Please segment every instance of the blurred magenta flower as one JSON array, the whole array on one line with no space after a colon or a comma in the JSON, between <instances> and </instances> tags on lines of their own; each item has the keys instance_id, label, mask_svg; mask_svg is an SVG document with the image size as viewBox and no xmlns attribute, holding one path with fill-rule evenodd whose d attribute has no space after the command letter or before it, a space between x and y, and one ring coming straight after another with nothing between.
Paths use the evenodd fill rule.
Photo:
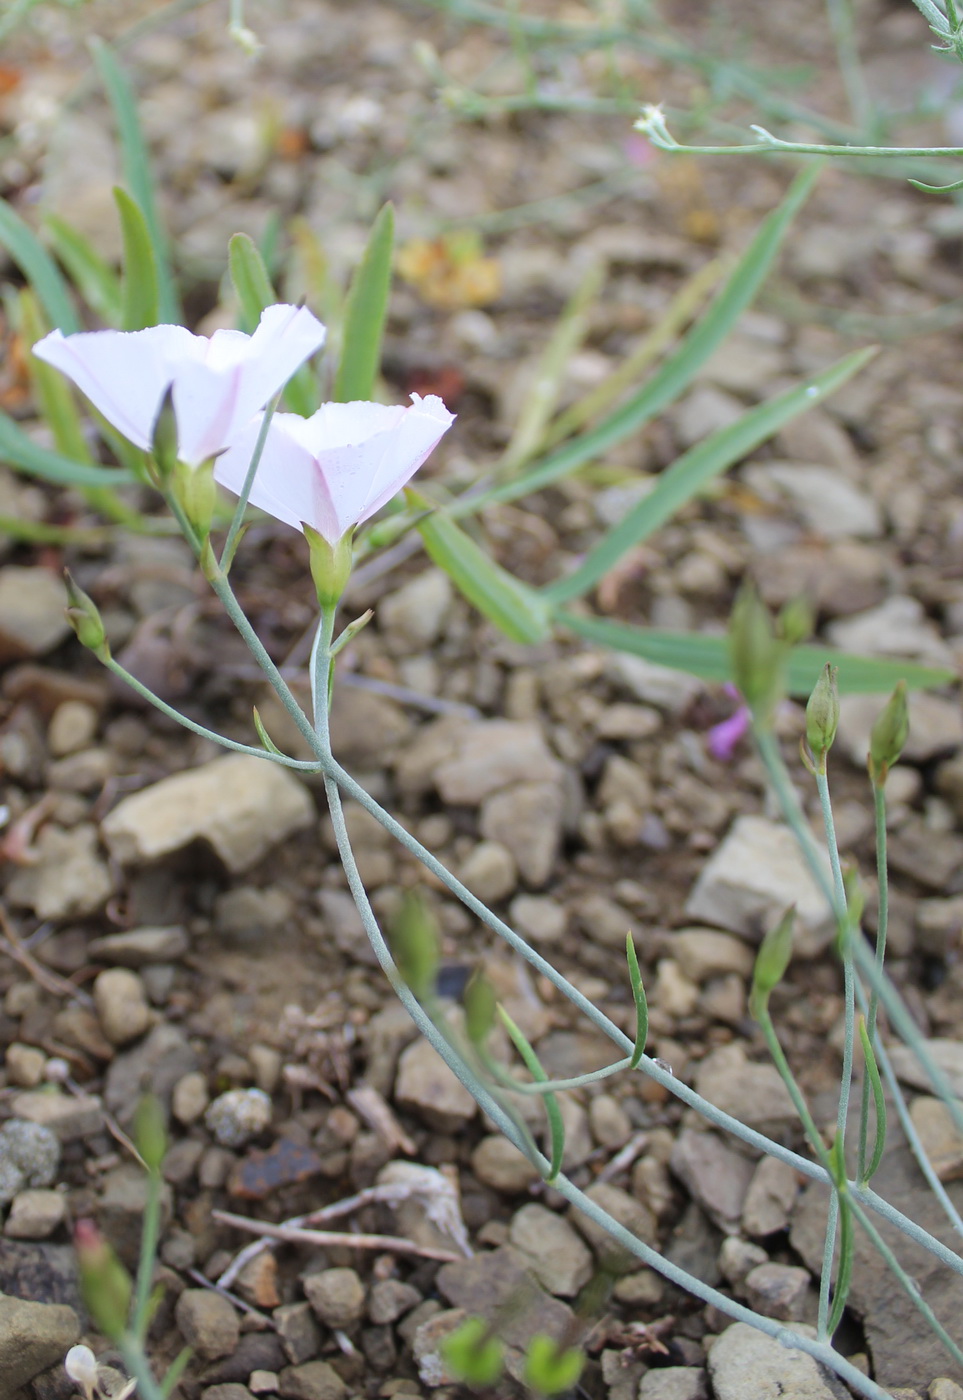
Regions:
<instances>
[{"instance_id":1,"label":"blurred magenta flower","mask_svg":"<svg viewBox=\"0 0 963 1400\"><path fill-rule=\"evenodd\" d=\"M255 416L325 340L326 329L306 308L280 304L265 309L252 336L232 329L219 329L210 337L199 336L178 325L161 325L131 332L104 330L65 336L56 329L33 346L33 353L68 376L121 434L141 449L151 450L155 423L168 390L172 389L179 459L193 468L227 449Z\"/></svg>"},{"instance_id":2,"label":"blurred magenta flower","mask_svg":"<svg viewBox=\"0 0 963 1400\"><path fill-rule=\"evenodd\" d=\"M412 394L410 406L387 406L372 402L326 403L308 419L292 414L277 414L272 418L249 499L252 504L298 530L306 523L334 546L356 525L369 518L407 483L455 420L439 397ZM236 494L241 493L262 421L259 416L214 466L215 480Z\"/></svg>"},{"instance_id":3,"label":"blurred magenta flower","mask_svg":"<svg viewBox=\"0 0 963 1400\"><path fill-rule=\"evenodd\" d=\"M727 683L723 688L726 694L740 702L732 715L708 729L706 738L707 746L712 756L723 763L732 761L738 743L748 731L751 723L751 712L733 685Z\"/></svg>"}]
</instances>

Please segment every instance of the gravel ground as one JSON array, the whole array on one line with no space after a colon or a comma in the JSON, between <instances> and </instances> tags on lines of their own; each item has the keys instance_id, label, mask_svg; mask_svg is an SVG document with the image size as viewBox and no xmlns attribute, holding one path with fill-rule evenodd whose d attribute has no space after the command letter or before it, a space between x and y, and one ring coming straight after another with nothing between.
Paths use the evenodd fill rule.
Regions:
<instances>
[{"instance_id":1,"label":"gravel ground","mask_svg":"<svg viewBox=\"0 0 963 1400\"><path fill-rule=\"evenodd\" d=\"M151 1338L157 1365L194 1348L177 1400L316 1399L461 1394L438 1360L438 1342L467 1314L483 1314L506 1340L511 1374L535 1330L588 1349L581 1394L612 1400L739 1400L845 1394L808 1361L692 1300L606 1243L499 1138L396 1005L367 948L341 872L318 784L252 759L226 757L113 687L67 633L58 576L65 559L102 608L122 661L195 719L247 741L252 703L282 748L299 746L177 540L117 537L81 549L0 544L0 775L7 809L0 909L0 1202L0 1395L45 1400L73 1394L58 1362L85 1328L69 1241L72 1221L92 1215L128 1264L136 1260L144 1194L127 1138L139 1093L149 1082L171 1115L160 1273L166 1290ZM405 270L392 301L385 365L390 393L441 391L460 417L427 472L454 482L492 461L508 440L555 318L594 258L608 273L564 392L573 402L632 351L691 273L744 239L785 188L789 172L772 164L664 162L636 143L625 118L536 113L459 120L412 52L430 42L453 79L515 90L504 38L416 5L277 0L254 62L228 41L220 6L173 18L127 48L192 318L211 328L228 235L264 236L277 212L299 249L285 294L318 293L310 230L341 283L383 198L395 200ZM498 637L417 554L352 583L350 607L376 616L344 658L333 718L335 752L368 789L618 1024L635 1029L623 941L633 931L649 993L652 1053L720 1106L801 1149L800 1128L745 1008L754 944L788 901L799 907L800 953L773 999L776 1023L821 1125L834 1122L843 1001L823 910L767 799L760 763L745 746L714 758L707 734L734 706L722 691L562 637L528 648ZM590 600L598 614L660 626L720 630L747 570L774 606L808 589L825 641L957 668L963 655L958 330L937 328L933 309L963 297L957 212L901 184L828 169L789 241L779 277L683 400L589 472L483 518L488 546L520 576L539 584L562 573L680 451L755 402L877 336L882 351L838 396L795 422L633 554ZM813 1324L825 1202L788 1170L706 1130L653 1080L629 1074L565 1097L568 1173L648 1243L769 1316ZM956 689L914 698L908 760L891 779L891 972L962 1090L963 723ZM23 212L52 207L113 253L115 156L76 14L55 12L0 65L0 190ZM450 1017L474 968L483 967L552 1075L574 1075L607 1062L609 1049L545 980L512 957L357 808L348 819L375 909L389 925L407 889L421 887L443 935L442 999ZM861 1251L840 1346L904 1399L959 1400L963 1373L923 1334L904 1298ZM267 647L301 684L312 609L302 541L267 521L249 531L236 566L238 592ZM832 774L840 845L870 877L874 842L863 757L876 701L846 701ZM878 92L943 80L914 16L868 4L874 24L868 73ZM899 1061L916 1123L953 1195L963 1174L963 1143L908 1061ZM793 35L808 62L825 59L808 19L732 0L731 13L771 61ZM479 231L489 263L471 262L472 288L418 265L417 241L454 227ZM2 472L0 514L83 526L84 502ZM880 1169L881 1192L942 1235L920 1175L894 1140ZM354 1240L256 1244L237 1217L273 1225L304 1217ZM692 97L684 78L627 53L623 76L641 96ZM963 1290L906 1250L908 1264L952 1332ZM8 334L0 405L32 427L23 365ZM777 722L801 796L816 817L815 792L795 758L803 711L787 702ZM132 6L91 3L86 28L110 36L130 22Z\"/></svg>"}]
</instances>

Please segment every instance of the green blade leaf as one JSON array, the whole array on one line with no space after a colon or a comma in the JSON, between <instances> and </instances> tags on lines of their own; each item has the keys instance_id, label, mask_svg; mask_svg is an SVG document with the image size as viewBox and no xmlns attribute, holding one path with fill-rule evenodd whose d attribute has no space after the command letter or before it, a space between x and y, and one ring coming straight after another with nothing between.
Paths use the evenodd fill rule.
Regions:
<instances>
[{"instance_id":1,"label":"green blade leaf","mask_svg":"<svg viewBox=\"0 0 963 1400\"><path fill-rule=\"evenodd\" d=\"M861 1184L868 1183L878 1169L884 1151L886 1134L886 1109L884 1092L874 1050L871 1044L864 1017L860 1016L858 1022L858 1029L868 1081L873 1095L875 1114L875 1136L874 1147L870 1162L863 1175Z\"/></svg>"},{"instance_id":2,"label":"green blade leaf","mask_svg":"<svg viewBox=\"0 0 963 1400\"><path fill-rule=\"evenodd\" d=\"M83 431L81 416L69 383L61 373L31 353L27 358L30 381L41 416L53 432L56 449L66 457L80 463L89 463L91 459ZM27 287L21 292L19 300L20 329L26 344L32 347L46 334L48 327L43 318L35 294Z\"/></svg>"},{"instance_id":3,"label":"green blade leaf","mask_svg":"<svg viewBox=\"0 0 963 1400\"><path fill-rule=\"evenodd\" d=\"M341 358L335 379L334 399L339 402L372 399L380 364L381 346L391 282L391 267L394 233L394 211L391 202L383 206L374 223L363 257L353 277L346 301Z\"/></svg>"},{"instance_id":4,"label":"green blade leaf","mask_svg":"<svg viewBox=\"0 0 963 1400\"><path fill-rule=\"evenodd\" d=\"M679 396L719 345L723 342L766 278L790 224L811 191L821 167L817 163L807 166L794 180L782 204L767 217L708 311L702 315L677 349L639 391L594 429L571 441L525 474L462 502L454 509L457 515L469 514L492 502L513 500L549 485L626 438Z\"/></svg>"},{"instance_id":5,"label":"green blade leaf","mask_svg":"<svg viewBox=\"0 0 963 1400\"><path fill-rule=\"evenodd\" d=\"M747 455L791 420L835 391L877 353L872 347L851 353L820 374L743 414L736 422L717 431L684 454L659 476L653 490L598 542L575 571L543 591L552 603L566 601L586 593L631 549L657 529L724 470Z\"/></svg>"},{"instance_id":6,"label":"green blade leaf","mask_svg":"<svg viewBox=\"0 0 963 1400\"><path fill-rule=\"evenodd\" d=\"M97 38L89 40L92 53L112 107L118 130L124 179L130 194L142 212L148 230L156 267L159 313L160 321L169 324L180 324L182 316L176 285L169 258L167 240L158 212L149 154L130 83L109 46Z\"/></svg>"},{"instance_id":7,"label":"green blade leaf","mask_svg":"<svg viewBox=\"0 0 963 1400\"><path fill-rule=\"evenodd\" d=\"M549 624L548 608L539 595L500 566L442 510L434 510L418 523L426 551L433 562L445 571L469 602L513 640L526 643L537 643L547 635ZM413 505L432 510L427 501L408 490L407 495Z\"/></svg>"},{"instance_id":8,"label":"green blade leaf","mask_svg":"<svg viewBox=\"0 0 963 1400\"><path fill-rule=\"evenodd\" d=\"M832 1338L841 1321L851 1287L855 1250L852 1205L845 1191L840 1191L839 1196L839 1263L836 1281L833 1293L833 1302L827 1329L829 1337Z\"/></svg>"},{"instance_id":9,"label":"green blade leaf","mask_svg":"<svg viewBox=\"0 0 963 1400\"><path fill-rule=\"evenodd\" d=\"M561 1169L565 1142L565 1128L555 1093L546 1093L543 1097L551 1138L550 1170L546 1180L549 1184L554 1181ZM498 1014L514 1045L535 1082L541 1083L546 1082L547 1076L531 1044L503 1006L498 1004Z\"/></svg>"},{"instance_id":10,"label":"green blade leaf","mask_svg":"<svg viewBox=\"0 0 963 1400\"><path fill-rule=\"evenodd\" d=\"M95 313L109 326L120 328L123 302L120 279L111 267L100 258L90 243L64 220L52 213L43 215L43 223L56 254L80 294Z\"/></svg>"},{"instance_id":11,"label":"green blade leaf","mask_svg":"<svg viewBox=\"0 0 963 1400\"><path fill-rule=\"evenodd\" d=\"M637 1033L629 1067L633 1069L637 1067L644 1053L648 1029L648 1007L638 960L631 932L626 937L626 952L632 991L636 1009Z\"/></svg>"},{"instance_id":12,"label":"green blade leaf","mask_svg":"<svg viewBox=\"0 0 963 1400\"><path fill-rule=\"evenodd\" d=\"M132 197L122 188L115 186L113 193L120 217L124 251L123 299L121 318L122 329L129 331L139 330L157 324L159 315L157 265L150 233L143 211Z\"/></svg>"},{"instance_id":13,"label":"green blade leaf","mask_svg":"<svg viewBox=\"0 0 963 1400\"><path fill-rule=\"evenodd\" d=\"M255 728L261 743L266 751L270 754L283 757L282 751L276 746L270 737L264 725L257 707L253 706L253 720Z\"/></svg>"},{"instance_id":14,"label":"green blade leaf","mask_svg":"<svg viewBox=\"0 0 963 1400\"><path fill-rule=\"evenodd\" d=\"M229 268L231 280L241 308L241 329L248 333L253 332L264 309L278 300L261 253L249 235L237 232L229 241Z\"/></svg>"},{"instance_id":15,"label":"green blade leaf","mask_svg":"<svg viewBox=\"0 0 963 1400\"><path fill-rule=\"evenodd\" d=\"M0 462L14 469L56 484L81 487L92 486L117 486L131 483L135 479L128 471L78 463L60 453L44 447L34 441L7 415L0 411Z\"/></svg>"},{"instance_id":16,"label":"green blade leaf","mask_svg":"<svg viewBox=\"0 0 963 1400\"><path fill-rule=\"evenodd\" d=\"M50 323L65 334L78 333L82 328L72 303L67 284L55 262L38 238L7 201L0 198L0 241L35 291Z\"/></svg>"},{"instance_id":17,"label":"green blade leaf","mask_svg":"<svg viewBox=\"0 0 963 1400\"><path fill-rule=\"evenodd\" d=\"M607 647L639 656L651 662L695 675L707 682L721 684L732 681L727 642L724 636L650 629L605 619L561 611L554 616L556 621L578 634ZM909 689L922 689L947 684L957 679L955 672L892 658L853 655L814 645L804 645L794 648L789 657L787 675L789 694L801 697L808 696L826 663L839 667L839 688L841 693L887 693L902 678Z\"/></svg>"},{"instance_id":18,"label":"green blade leaf","mask_svg":"<svg viewBox=\"0 0 963 1400\"><path fill-rule=\"evenodd\" d=\"M234 234L229 243L229 267L231 279L241 310L241 328L249 333L255 329L265 308L276 303L278 298L263 258L254 241L245 233ZM303 416L310 416L318 406L318 391L315 378L307 364L299 368L284 390L284 400L290 410Z\"/></svg>"}]
</instances>

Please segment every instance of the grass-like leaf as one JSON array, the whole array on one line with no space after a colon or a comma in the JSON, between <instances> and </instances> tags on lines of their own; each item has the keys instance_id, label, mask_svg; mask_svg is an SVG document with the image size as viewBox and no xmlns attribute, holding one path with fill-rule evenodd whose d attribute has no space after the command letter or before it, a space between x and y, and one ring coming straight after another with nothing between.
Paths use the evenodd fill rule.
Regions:
<instances>
[{"instance_id":1,"label":"grass-like leaf","mask_svg":"<svg viewBox=\"0 0 963 1400\"><path fill-rule=\"evenodd\" d=\"M561 1169L565 1142L565 1130L557 1098L554 1093L546 1093L543 1097L549 1127L551 1144L550 1158L551 1162L549 1174L546 1179L549 1184L554 1181ZM521 1030L500 1003L498 1014L515 1047L535 1082L542 1083L547 1081L547 1076L533 1048Z\"/></svg>"},{"instance_id":2,"label":"grass-like leaf","mask_svg":"<svg viewBox=\"0 0 963 1400\"><path fill-rule=\"evenodd\" d=\"M119 328L122 322L123 298L120 280L115 272L97 253L88 240L58 215L47 213L43 217L43 223L56 255L66 270L78 292L90 307L108 326Z\"/></svg>"},{"instance_id":3,"label":"grass-like leaf","mask_svg":"<svg viewBox=\"0 0 963 1400\"><path fill-rule=\"evenodd\" d=\"M30 353L27 357L28 370L34 397L42 418L52 430L57 451L78 463L89 463L91 458L84 434L79 410L70 385L62 373ZM26 287L19 296L19 327L26 345L32 348L46 333L49 327L44 320L34 290Z\"/></svg>"},{"instance_id":4,"label":"grass-like leaf","mask_svg":"<svg viewBox=\"0 0 963 1400\"><path fill-rule=\"evenodd\" d=\"M133 92L126 76L109 46L102 40L94 38L89 41L95 62L107 93L116 121L121 150L121 162L127 188L143 215L148 231L156 266L159 318L164 323L181 323L182 315L176 283L170 262L167 239L158 212L149 153L141 125Z\"/></svg>"},{"instance_id":5,"label":"grass-like leaf","mask_svg":"<svg viewBox=\"0 0 963 1400\"><path fill-rule=\"evenodd\" d=\"M53 258L34 233L8 202L0 198L0 241L35 291L50 324L65 334L75 333L82 328L73 305L67 284Z\"/></svg>"},{"instance_id":6,"label":"grass-like leaf","mask_svg":"<svg viewBox=\"0 0 963 1400\"><path fill-rule=\"evenodd\" d=\"M561 611L555 616L558 623L598 644L639 656L654 663L695 675L710 683L722 684L733 680L726 636L650 629L607 619ZM957 678L955 672L895 658L859 656L813 645L800 645L791 651L787 667L787 684L791 695L807 698L827 662L839 668L840 693L879 693L891 691L898 680L904 679L909 689L923 689L950 683Z\"/></svg>"},{"instance_id":7,"label":"grass-like leaf","mask_svg":"<svg viewBox=\"0 0 963 1400\"><path fill-rule=\"evenodd\" d=\"M631 932L626 937L626 952L632 991L636 1009L636 1022L637 1026L636 1039L630 1062L630 1068L635 1069L641 1060L646 1045L648 1028L648 1007L638 960Z\"/></svg>"},{"instance_id":8,"label":"grass-like leaf","mask_svg":"<svg viewBox=\"0 0 963 1400\"><path fill-rule=\"evenodd\" d=\"M593 429L563 446L530 470L511 480L459 503L453 510L459 515L473 512L494 501L510 501L544 488L615 445L642 426L681 394L715 350L720 346L757 293L771 267L790 224L811 191L821 167L813 163L797 176L782 204L767 217L706 314L702 315L674 352L639 391Z\"/></svg>"},{"instance_id":9,"label":"grass-like leaf","mask_svg":"<svg viewBox=\"0 0 963 1400\"><path fill-rule=\"evenodd\" d=\"M278 297L261 253L254 242L247 234L237 233L229 241L229 267L232 284L239 303L241 328L249 333L254 331L265 308L278 302ZM307 364L299 368L284 390L285 404L290 410L303 416L310 416L318 406L318 393L316 379Z\"/></svg>"},{"instance_id":10,"label":"grass-like leaf","mask_svg":"<svg viewBox=\"0 0 963 1400\"><path fill-rule=\"evenodd\" d=\"M468 601L512 640L531 644L545 639L549 626L549 610L539 594L498 565L442 508L428 513L418 524L426 551L433 562L445 571ZM429 502L408 491L409 502L416 506L430 509Z\"/></svg>"},{"instance_id":11,"label":"grass-like leaf","mask_svg":"<svg viewBox=\"0 0 963 1400\"><path fill-rule=\"evenodd\" d=\"M59 452L46 448L35 442L7 415L0 411L0 461L14 469L58 485L81 487L117 486L131 483L135 478L124 469L110 468L77 462Z\"/></svg>"},{"instance_id":12,"label":"grass-like leaf","mask_svg":"<svg viewBox=\"0 0 963 1400\"><path fill-rule=\"evenodd\" d=\"M747 455L796 416L825 399L863 367L876 352L873 347L851 353L820 374L743 414L736 422L717 431L684 454L660 475L654 487L626 516L599 541L576 570L543 591L553 604L581 596L604 576L631 549L665 523L724 470Z\"/></svg>"},{"instance_id":13,"label":"grass-like leaf","mask_svg":"<svg viewBox=\"0 0 963 1400\"><path fill-rule=\"evenodd\" d=\"M867 1077L873 1096L875 1111L875 1139L873 1152L869 1164L866 1168L862 1179L864 1183L869 1181L878 1169L884 1150L886 1134L886 1111L885 1098L875 1054L868 1033L864 1017L860 1016L858 1022L858 1029Z\"/></svg>"},{"instance_id":14,"label":"grass-like leaf","mask_svg":"<svg viewBox=\"0 0 963 1400\"><path fill-rule=\"evenodd\" d=\"M115 187L113 192L120 219L124 249L122 295L121 326L126 331L140 330L158 324L159 296L156 258L150 232L143 212L135 200L122 187Z\"/></svg>"},{"instance_id":15,"label":"grass-like leaf","mask_svg":"<svg viewBox=\"0 0 963 1400\"><path fill-rule=\"evenodd\" d=\"M380 365L381 347L391 283L391 270L394 233L394 211L391 202L383 206L374 223L362 258L354 274L346 301L341 354L334 385L334 399L339 402L372 399Z\"/></svg>"}]
</instances>

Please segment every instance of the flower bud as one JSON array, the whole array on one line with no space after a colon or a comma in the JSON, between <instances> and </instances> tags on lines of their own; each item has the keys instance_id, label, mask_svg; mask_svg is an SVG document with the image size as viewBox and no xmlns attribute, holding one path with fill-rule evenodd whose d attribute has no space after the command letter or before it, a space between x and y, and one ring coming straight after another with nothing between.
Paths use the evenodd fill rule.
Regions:
<instances>
[{"instance_id":1,"label":"flower bud","mask_svg":"<svg viewBox=\"0 0 963 1400\"><path fill-rule=\"evenodd\" d=\"M761 945L755 962L750 1000L750 1012L757 1021L765 1011L770 994L783 978L792 956L795 906L790 906L777 925L766 934Z\"/></svg>"},{"instance_id":2,"label":"flower bud","mask_svg":"<svg viewBox=\"0 0 963 1400\"><path fill-rule=\"evenodd\" d=\"M777 621L777 630L779 637L789 645L794 646L802 642L812 634L814 626L813 610L809 600L801 594L785 603L779 613Z\"/></svg>"},{"instance_id":3,"label":"flower bud","mask_svg":"<svg viewBox=\"0 0 963 1400\"><path fill-rule=\"evenodd\" d=\"M906 683L900 680L886 706L877 719L871 733L868 761L869 774L874 786L880 787L884 784L890 768L898 761L908 737L909 721Z\"/></svg>"},{"instance_id":4,"label":"flower bud","mask_svg":"<svg viewBox=\"0 0 963 1400\"><path fill-rule=\"evenodd\" d=\"M106 660L110 654L103 622L99 610L93 600L76 583L69 571L65 569L64 574L68 602L66 613L69 622L82 645L93 651L102 660Z\"/></svg>"},{"instance_id":5,"label":"flower bud","mask_svg":"<svg viewBox=\"0 0 963 1400\"><path fill-rule=\"evenodd\" d=\"M769 612L752 584L745 583L739 591L731 614L728 638L730 663L735 684L756 719L764 724L769 718L782 690L782 672L786 646L775 634Z\"/></svg>"},{"instance_id":6,"label":"flower bud","mask_svg":"<svg viewBox=\"0 0 963 1400\"><path fill-rule=\"evenodd\" d=\"M172 475L178 462L178 432L173 400L173 383L169 383L166 389L157 412L151 431L151 454L159 483L165 483Z\"/></svg>"},{"instance_id":7,"label":"flower bud","mask_svg":"<svg viewBox=\"0 0 963 1400\"><path fill-rule=\"evenodd\" d=\"M330 544L321 534L309 525L303 524L304 533L309 545L310 567L319 605L322 611L326 612L335 608L344 592L351 572L353 557L351 531L342 536L335 545Z\"/></svg>"},{"instance_id":8,"label":"flower bud","mask_svg":"<svg viewBox=\"0 0 963 1400\"><path fill-rule=\"evenodd\" d=\"M439 959L439 949L437 928L421 896L414 891L406 895L391 931L390 947L402 977L415 996L422 1000L434 992L436 975Z\"/></svg>"},{"instance_id":9,"label":"flower bud","mask_svg":"<svg viewBox=\"0 0 963 1400\"><path fill-rule=\"evenodd\" d=\"M172 477L173 492L185 515L201 540L206 539L210 533L217 496L213 473L214 460L208 460L195 467L180 462L176 462Z\"/></svg>"},{"instance_id":10,"label":"flower bud","mask_svg":"<svg viewBox=\"0 0 963 1400\"><path fill-rule=\"evenodd\" d=\"M476 970L468 981L464 995L465 1026L467 1034L472 1043L476 1045L483 1045L494 1023L496 1006L496 996L493 987L485 976Z\"/></svg>"},{"instance_id":11,"label":"flower bud","mask_svg":"<svg viewBox=\"0 0 963 1400\"><path fill-rule=\"evenodd\" d=\"M126 1331L132 1294L131 1278L124 1267L91 1219L81 1219L75 1226L74 1235L83 1299L92 1319L99 1330L112 1341L117 1342Z\"/></svg>"},{"instance_id":12,"label":"flower bud","mask_svg":"<svg viewBox=\"0 0 963 1400\"><path fill-rule=\"evenodd\" d=\"M810 696L806 710L806 741L821 773L825 773L825 761L836 735L840 711L836 669L827 662Z\"/></svg>"}]
</instances>

